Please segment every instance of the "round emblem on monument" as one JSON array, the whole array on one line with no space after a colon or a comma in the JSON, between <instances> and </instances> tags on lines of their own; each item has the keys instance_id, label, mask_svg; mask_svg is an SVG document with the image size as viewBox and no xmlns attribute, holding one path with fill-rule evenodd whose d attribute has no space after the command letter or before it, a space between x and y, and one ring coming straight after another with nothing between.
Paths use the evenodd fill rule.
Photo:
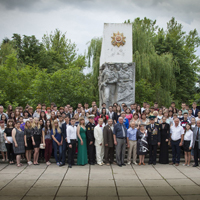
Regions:
<instances>
[{"instance_id":1,"label":"round emblem on monument","mask_svg":"<svg viewBox=\"0 0 200 200\"><path fill-rule=\"evenodd\" d=\"M117 47L125 45L125 41L126 43L125 38L127 37L124 37L123 33L122 33L116 32L118 33L113 33L113 36L111 37L112 39L111 44L114 46L119 46Z\"/></svg>"}]
</instances>

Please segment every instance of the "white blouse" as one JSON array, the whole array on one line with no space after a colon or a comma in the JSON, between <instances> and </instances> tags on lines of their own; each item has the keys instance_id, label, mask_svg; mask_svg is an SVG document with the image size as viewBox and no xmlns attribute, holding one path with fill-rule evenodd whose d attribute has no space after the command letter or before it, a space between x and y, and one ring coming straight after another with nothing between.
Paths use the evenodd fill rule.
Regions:
<instances>
[{"instance_id":1,"label":"white blouse","mask_svg":"<svg viewBox=\"0 0 200 200\"><path fill-rule=\"evenodd\" d=\"M190 147L192 147L193 141L193 131L192 130L188 130L188 132L187 130L184 136L184 140L186 141L190 141Z\"/></svg>"}]
</instances>

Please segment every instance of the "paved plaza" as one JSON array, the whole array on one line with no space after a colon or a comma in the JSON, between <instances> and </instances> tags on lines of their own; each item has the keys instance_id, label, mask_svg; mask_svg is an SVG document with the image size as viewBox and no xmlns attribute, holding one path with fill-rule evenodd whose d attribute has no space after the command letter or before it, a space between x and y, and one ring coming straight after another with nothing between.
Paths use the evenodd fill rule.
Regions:
<instances>
[{"instance_id":1,"label":"paved plaza","mask_svg":"<svg viewBox=\"0 0 200 200\"><path fill-rule=\"evenodd\" d=\"M200 199L200 168L186 167L181 165L177 167L168 165L162 165L158 164L155 166L137 166L133 165L125 166L121 168L115 165L109 166L88 166L75 166L69 170L67 166L59 167L55 164L47 167L44 163L37 166L29 166L25 165L21 167L12 166L5 164L0 164L0 200L54 200L52 199L61 200L113 200L146 200L150 199L155 200L178 200L176 199L195 200Z\"/></svg>"}]
</instances>

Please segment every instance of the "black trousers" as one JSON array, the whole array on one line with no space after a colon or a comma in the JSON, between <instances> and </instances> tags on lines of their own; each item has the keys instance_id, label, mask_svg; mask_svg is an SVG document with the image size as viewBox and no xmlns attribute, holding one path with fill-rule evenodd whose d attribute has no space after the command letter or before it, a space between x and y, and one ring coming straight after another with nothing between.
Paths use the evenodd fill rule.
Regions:
<instances>
[{"instance_id":1,"label":"black trousers","mask_svg":"<svg viewBox=\"0 0 200 200\"><path fill-rule=\"evenodd\" d=\"M158 145L149 145L149 163L151 164L156 163L156 161L157 149Z\"/></svg>"},{"instance_id":2,"label":"black trousers","mask_svg":"<svg viewBox=\"0 0 200 200\"><path fill-rule=\"evenodd\" d=\"M71 140L71 142L72 148L68 147L68 164L70 165L74 165L74 157L76 150L76 140Z\"/></svg>"},{"instance_id":3,"label":"black trousers","mask_svg":"<svg viewBox=\"0 0 200 200\"><path fill-rule=\"evenodd\" d=\"M114 161L114 147L110 147L106 146L104 148L104 153L105 163L110 163L108 162L113 163Z\"/></svg>"},{"instance_id":4,"label":"black trousers","mask_svg":"<svg viewBox=\"0 0 200 200\"><path fill-rule=\"evenodd\" d=\"M199 164L198 159L200 159L200 149L198 147L198 143L199 142L195 141L194 150L194 157L195 165L199 166L197 165L199 165L198 162Z\"/></svg>"},{"instance_id":5,"label":"black trousers","mask_svg":"<svg viewBox=\"0 0 200 200\"><path fill-rule=\"evenodd\" d=\"M10 143L12 144L5 143L6 145L7 150L7 154L9 161L14 161L15 157L13 150L13 146L12 145L14 144Z\"/></svg>"},{"instance_id":6,"label":"black trousers","mask_svg":"<svg viewBox=\"0 0 200 200\"><path fill-rule=\"evenodd\" d=\"M91 163L95 163L95 158L96 152L95 148L94 141L93 142L91 145L88 143L87 148L88 148L88 152L89 164Z\"/></svg>"},{"instance_id":7,"label":"black trousers","mask_svg":"<svg viewBox=\"0 0 200 200\"><path fill-rule=\"evenodd\" d=\"M67 147L67 143L65 139L63 139L63 142L62 149L63 147L62 152L62 163L65 164L66 160L66 155Z\"/></svg>"}]
</instances>

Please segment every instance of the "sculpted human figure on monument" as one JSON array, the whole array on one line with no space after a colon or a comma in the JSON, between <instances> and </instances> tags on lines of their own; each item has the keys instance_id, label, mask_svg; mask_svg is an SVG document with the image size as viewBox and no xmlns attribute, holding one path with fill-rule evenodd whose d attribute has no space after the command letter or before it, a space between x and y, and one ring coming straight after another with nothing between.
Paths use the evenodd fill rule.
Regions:
<instances>
[{"instance_id":1,"label":"sculpted human figure on monument","mask_svg":"<svg viewBox=\"0 0 200 200\"><path fill-rule=\"evenodd\" d=\"M116 73L114 69L114 65L110 64L112 65L104 64L105 67L100 77L100 89L102 92L100 99L101 97L102 102L104 102L108 105L110 104L110 100L115 97L114 96L116 91L116 84L118 81L118 73Z\"/></svg>"}]
</instances>

